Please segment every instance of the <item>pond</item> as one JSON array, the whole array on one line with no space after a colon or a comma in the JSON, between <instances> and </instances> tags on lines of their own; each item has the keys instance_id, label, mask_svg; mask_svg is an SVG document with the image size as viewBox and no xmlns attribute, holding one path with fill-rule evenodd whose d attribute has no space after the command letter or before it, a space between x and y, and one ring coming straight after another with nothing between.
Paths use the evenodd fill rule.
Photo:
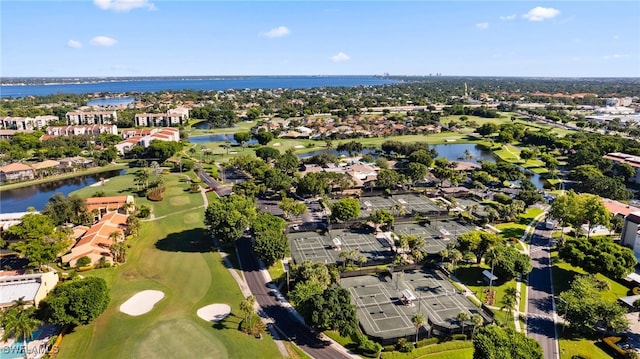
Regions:
<instances>
[{"instance_id":1,"label":"pond","mask_svg":"<svg viewBox=\"0 0 640 359\"><path fill-rule=\"evenodd\" d=\"M202 121L193 125L192 127L197 129L204 130L215 129L219 129L219 127L213 126L210 122L206 121ZM229 127L226 129L237 129L240 127L234 126L233 127Z\"/></svg>"},{"instance_id":2,"label":"pond","mask_svg":"<svg viewBox=\"0 0 640 359\"><path fill-rule=\"evenodd\" d=\"M126 170L115 170L111 171L81 176L26 187L9 190L2 190L0 193L0 206L2 213L23 212L29 207L33 207L39 211L43 210L50 197L59 192L63 193L66 196L72 192L98 182L102 178L109 178L124 174Z\"/></svg>"},{"instance_id":3,"label":"pond","mask_svg":"<svg viewBox=\"0 0 640 359\"><path fill-rule=\"evenodd\" d=\"M496 162L498 159L491 150L484 149L479 145L466 143L468 144L439 144L429 146L438 152L438 157L444 157L451 161L461 162L459 161L473 162L479 164L484 161ZM339 152L334 149L332 150L319 150L303 153L298 155L299 158L308 158L321 153L330 153L337 156L344 155L348 155L347 152ZM542 189L544 186L545 180L541 178L539 174L530 173L527 169L522 168L536 187ZM368 153L377 156L376 150L370 149L365 149L362 153L364 154Z\"/></svg>"},{"instance_id":4,"label":"pond","mask_svg":"<svg viewBox=\"0 0 640 359\"><path fill-rule=\"evenodd\" d=\"M240 145L235 140L233 134L210 134L212 135L207 135L191 136L188 138L189 142L199 144L213 142L229 142L233 145ZM257 140L252 139L247 142L246 141L246 145L258 144Z\"/></svg>"}]
</instances>

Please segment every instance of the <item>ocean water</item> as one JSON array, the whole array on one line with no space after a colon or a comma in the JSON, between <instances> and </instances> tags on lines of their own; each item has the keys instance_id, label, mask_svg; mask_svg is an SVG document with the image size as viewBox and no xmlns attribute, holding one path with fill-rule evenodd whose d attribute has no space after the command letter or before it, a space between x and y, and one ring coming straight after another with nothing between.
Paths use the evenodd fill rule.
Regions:
<instances>
[{"instance_id":1,"label":"ocean water","mask_svg":"<svg viewBox=\"0 0 640 359\"><path fill-rule=\"evenodd\" d=\"M13 98L31 96L42 96L61 93L77 94L92 93L157 92L167 90L208 90L249 89L302 89L318 87L351 87L365 85L380 85L397 83L397 80L372 76L255 76L251 77L229 77L194 79L179 79L173 78L155 79L106 80L101 82L79 83L24 85L6 85L0 86L0 98Z\"/></svg>"}]
</instances>

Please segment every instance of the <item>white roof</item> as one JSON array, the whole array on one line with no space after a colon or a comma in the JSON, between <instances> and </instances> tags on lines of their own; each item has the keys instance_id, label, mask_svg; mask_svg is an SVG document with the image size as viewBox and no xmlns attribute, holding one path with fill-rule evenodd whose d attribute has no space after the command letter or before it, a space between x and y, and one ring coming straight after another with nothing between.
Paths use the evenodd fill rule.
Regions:
<instances>
[{"instance_id":1,"label":"white roof","mask_svg":"<svg viewBox=\"0 0 640 359\"><path fill-rule=\"evenodd\" d=\"M41 284L38 280L33 279L33 280L18 281L10 282L0 282L0 304L10 304L19 299L23 297L25 301L33 301Z\"/></svg>"},{"instance_id":2,"label":"white roof","mask_svg":"<svg viewBox=\"0 0 640 359\"><path fill-rule=\"evenodd\" d=\"M416 298L410 290L406 289L402 291L402 296L403 294L404 298L410 301L416 300Z\"/></svg>"},{"instance_id":3,"label":"white roof","mask_svg":"<svg viewBox=\"0 0 640 359\"><path fill-rule=\"evenodd\" d=\"M625 277L626 280L635 282L639 284L640 284L640 274L636 273L631 273Z\"/></svg>"},{"instance_id":4,"label":"white roof","mask_svg":"<svg viewBox=\"0 0 640 359\"><path fill-rule=\"evenodd\" d=\"M494 275L489 271L488 270L484 270L482 273L484 276L490 280L494 281L498 279L498 277Z\"/></svg>"}]
</instances>

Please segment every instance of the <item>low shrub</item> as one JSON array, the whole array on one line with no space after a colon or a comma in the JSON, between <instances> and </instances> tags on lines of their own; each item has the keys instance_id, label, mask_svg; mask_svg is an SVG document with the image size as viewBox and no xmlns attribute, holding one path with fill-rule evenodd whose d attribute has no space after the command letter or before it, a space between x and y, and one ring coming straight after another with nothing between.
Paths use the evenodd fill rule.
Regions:
<instances>
[{"instance_id":1,"label":"low shrub","mask_svg":"<svg viewBox=\"0 0 640 359\"><path fill-rule=\"evenodd\" d=\"M457 340L462 341L467 340L467 335L465 334L453 334L451 337L451 339L455 341Z\"/></svg>"},{"instance_id":2,"label":"low shrub","mask_svg":"<svg viewBox=\"0 0 640 359\"><path fill-rule=\"evenodd\" d=\"M418 342L417 343L417 348L421 348L427 346L439 343L439 338L435 337L432 338L424 339Z\"/></svg>"}]
</instances>

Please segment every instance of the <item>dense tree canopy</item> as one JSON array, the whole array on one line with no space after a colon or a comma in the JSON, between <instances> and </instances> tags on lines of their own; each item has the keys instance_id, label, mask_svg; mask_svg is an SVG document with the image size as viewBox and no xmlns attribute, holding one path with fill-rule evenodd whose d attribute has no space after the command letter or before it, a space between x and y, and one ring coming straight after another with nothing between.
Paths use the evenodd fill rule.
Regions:
<instances>
[{"instance_id":1,"label":"dense tree canopy","mask_svg":"<svg viewBox=\"0 0 640 359\"><path fill-rule=\"evenodd\" d=\"M90 277L82 279L77 279L59 284L48 295L41 303L39 310L41 317L48 322L59 325L70 325L74 326L87 324L91 322L107 308L110 299L109 290L104 279L96 277Z\"/></svg>"},{"instance_id":2,"label":"dense tree canopy","mask_svg":"<svg viewBox=\"0 0 640 359\"><path fill-rule=\"evenodd\" d=\"M505 329L496 325L490 325L481 328L476 331L473 340L474 350L473 359L519 359L523 358L534 359L544 359L543 355L541 345L535 340L526 336L527 335L510 328Z\"/></svg>"},{"instance_id":3,"label":"dense tree canopy","mask_svg":"<svg viewBox=\"0 0 640 359\"><path fill-rule=\"evenodd\" d=\"M495 246L486 254L485 262L494 269L494 274L501 280L508 281L519 275L527 275L533 268L530 262L530 258L527 254L519 252L518 250L511 246Z\"/></svg>"},{"instance_id":4,"label":"dense tree canopy","mask_svg":"<svg viewBox=\"0 0 640 359\"><path fill-rule=\"evenodd\" d=\"M462 253L472 252L476 257L477 263L481 263L481 261L486 252L491 248L502 243L502 238L495 234L482 231L471 231L461 234L458 238L458 247Z\"/></svg>"},{"instance_id":5,"label":"dense tree canopy","mask_svg":"<svg viewBox=\"0 0 640 359\"><path fill-rule=\"evenodd\" d=\"M557 313L563 316L569 323L571 327L575 332L585 334L590 334L596 331L599 325L615 331L620 331L624 330L629 326L625 316L626 310L614 300L609 300L604 298L603 294L610 289L608 283L604 280L600 280L593 275L577 276L571 284L570 289L560 293L557 303Z\"/></svg>"},{"instance_id":6,"label":"dense tree canopy","mask_svg":"<svg viewBox=\"0 0 640 359\"><path fill-rule=\"evenodd\" d=\"M613 240L607 237L601 236L588 238L584 237L574 238L569 238L560 249L559 253L561 258L574 265L581 267L590 273L601 273L610 277L617 278L621 278L634 271L637 261L632 249L623 246L613 242Z\"/></svg>"},{"instance_id":7,"label":"dense tree canopy","mask_svg":"<svg viewBox=\"0 0 640 359\"><path fill-rule=\"evenodd\" d=\"M289 244L286 235L280 230L274 228L260 231L256 233L255 240L253 247L254 251L258 258L262 260L267 266L273 265L276 261L285 257L289 249Z\"/></svg>"},{"instance_id":8,"label":"dense tree canopy","mask_svg":"<svg viewBox=\"0 0 640 359\"><path fill-rule=\"evenodd\" d=\"M346 221L358 218L360 214L361 207L359 201L354 198L344 198L334 202L331 206L331 218L335 220L342 221Z\"/></svg>"},{"instance_id":9,"label":"dense tree canopy","mask_svg":"<svg viewBox=\"0 0 640 359\"><path fill-rule=\"evenodd\" d=\"M351 304L350 293L346 289L336 286L330 287L320 294L317 294L296 306L307 324L322 331L327 330L337 330L343 336L349 336L357 330L358 323L355 305Z\"/></svg>"},{"instance_id":10,"label":"dense tree canopy","mask_svg":"<svg viewBox=\"0 0 640 359\"><path fill-rule=\"evenodd\" d=\"M257 215L257 210L252 198L247 198L234 194L224 197L217 197L211 200L209 206L205 212L205 223L208 227L209 232L224 244L231 244L240 237L255 219Z\"/></svg>"}]
</instances>

